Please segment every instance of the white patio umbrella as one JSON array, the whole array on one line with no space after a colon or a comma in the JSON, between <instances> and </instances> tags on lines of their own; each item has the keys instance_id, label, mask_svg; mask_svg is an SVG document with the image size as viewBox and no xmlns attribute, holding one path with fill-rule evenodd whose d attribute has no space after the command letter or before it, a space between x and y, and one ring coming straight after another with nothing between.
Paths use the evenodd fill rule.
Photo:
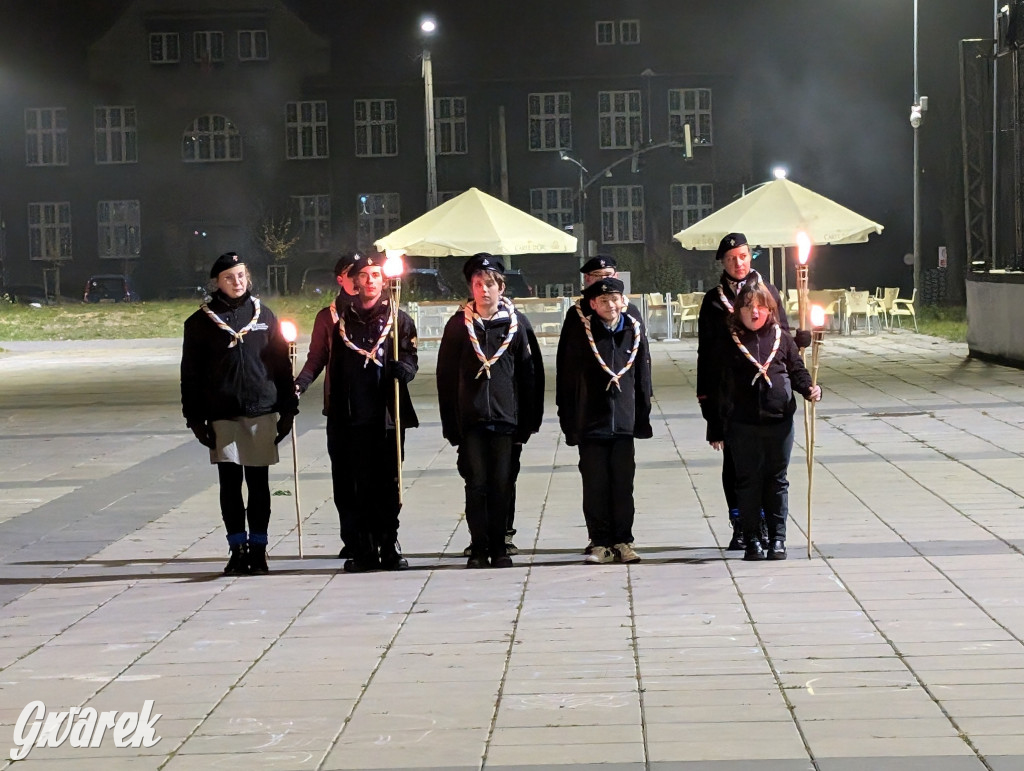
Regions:
<instances>
[{"instance_id":1,"label":"white patio umbrella","mask_svg":"<svg viewBox=\"0 0 1024 771\"><path fill-rule=\"evenodd\" d=\"M577 239L539 219L475 188L470 189L424 214L375 242L377 250L403 250L407 255L433 257L453 256L466 257L482 252L500 255L571 253L576 251Z\"/></svg>"}]
</instances>

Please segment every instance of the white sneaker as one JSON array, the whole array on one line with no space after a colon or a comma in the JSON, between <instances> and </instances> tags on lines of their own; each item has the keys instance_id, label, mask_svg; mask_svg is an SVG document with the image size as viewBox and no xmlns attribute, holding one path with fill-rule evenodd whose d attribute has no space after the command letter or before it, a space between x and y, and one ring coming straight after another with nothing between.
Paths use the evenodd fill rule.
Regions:
<instances>
[{"instance_id":1,"label":"white sneaker","mask_svg":"<svg viewBox=\"0 0 1024 771\"><path fill-rule=\"evenodd\" d=\"M615 555L612 550L607 547L598 546L594 546L589 554L586 556L584 562L592 564L604 564L613 562L615 559Z\"/></svg>"},{"instance_id":2,"label":"white sneaker","mask_svg":"<svg viewBox=\"0 0 1024 771\"><path fill-rule=\"evenodd\" d=\"M619 543L614 546L616 560L626 564L640 562L641 558L634 549L632 543Z\"/></svg>"},{"instance_id":3,"label":"white sneaker","mask_svg":"<svg viewBox=\"0 0 1024 771\"><path fill-rule=\"evenodd\" d=\"M586 555L592 554L591 553L595 547L595 546L592 540L590 540L585 548L582 553Z\"/></svg>"}]
</instances>

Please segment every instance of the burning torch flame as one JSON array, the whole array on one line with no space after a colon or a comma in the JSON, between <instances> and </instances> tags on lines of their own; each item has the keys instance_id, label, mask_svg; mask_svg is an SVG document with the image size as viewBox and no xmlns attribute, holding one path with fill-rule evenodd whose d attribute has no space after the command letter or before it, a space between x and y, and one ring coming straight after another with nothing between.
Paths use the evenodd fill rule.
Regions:
<instances>
[{"instance_id":1,"label":"burning torch flame","mask_svg":"<svg viewBox=\"0 0 1024 771\"><path fill-rule=\"evenodd\" d=\"M289 320L282 320L280 323L281 334L288 343L292 343L296 341L298 334L298 330L296 324Z\"/></svg>"},{"instance_id":2,"label":"burning torch flame","mask_svg":"<svg viewBox=\"0 0 1024 771\"><path fill-rule=\"evenodd\" d=\"M825 311L823 307L819 305L814 305L811 309L811 323L812 327L817 328L823 327L825 323Z\"/></svg>"},{"instance_id":3,"label":"burning torch flame","mask_svg":"<svg viewBox=\"0 0 1024 771\"><path fill-rule=\"evenodd\" d=\"M402 259L404 252L397 250L386 250L386 259L383 266L383 272L386 278L392 279L400 277L404 272L404 264Z\"/></svg>"},{"instance_id":4,"label":"burning torch flame","mask_svg":"<svg viewBox=\"0 0 1024 771\"><path fill-rule=\"evenodd\" d=\"M811 241L808 235L804 231L800 231L797 235L798 258L801 265L805 265L807 262L810 254L811 246Z\"/></svg>"}]
</instances>

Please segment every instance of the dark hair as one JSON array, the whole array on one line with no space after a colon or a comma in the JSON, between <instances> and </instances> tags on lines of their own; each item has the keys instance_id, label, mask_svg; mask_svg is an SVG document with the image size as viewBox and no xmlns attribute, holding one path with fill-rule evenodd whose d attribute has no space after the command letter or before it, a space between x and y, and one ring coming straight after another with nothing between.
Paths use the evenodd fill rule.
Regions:
<instances>
[{"instance_id":1,"label":"dark hair","mask_svg":"<svg viewBox=\"0 0 1024 771\"><path fill-rule=\"evenodd\" d=\"M770 325L779 323L778 306L767 285L758 280L748 280L739 291L734 302L734 309L727 319L730 330L738 333L746 328L740 317L740 310L744 307L755 304L761 305L768 309Z\"/></svg>"}]
</instances>

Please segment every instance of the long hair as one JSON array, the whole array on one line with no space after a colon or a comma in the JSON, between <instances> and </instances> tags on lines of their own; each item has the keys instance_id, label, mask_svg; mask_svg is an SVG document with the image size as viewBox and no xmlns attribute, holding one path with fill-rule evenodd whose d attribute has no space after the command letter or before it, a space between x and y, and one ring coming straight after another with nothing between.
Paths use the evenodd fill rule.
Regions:
<instances>
[{"instance_id":1,"label":"long hair","mask_svg":"<svg viewBox=\"0 0 1024 771\"><path fill-rule=\"evenodd\" d=\"M748 280L743 286L735 299L733 312L729 315L727 320L730 330L738 334L747 329L740 318L740 309L752 305L759 305L765 307L769 313L768 325L779 323L778 308L777 304L767 285L760 281Z\"/></svg>"}]
</instances>

